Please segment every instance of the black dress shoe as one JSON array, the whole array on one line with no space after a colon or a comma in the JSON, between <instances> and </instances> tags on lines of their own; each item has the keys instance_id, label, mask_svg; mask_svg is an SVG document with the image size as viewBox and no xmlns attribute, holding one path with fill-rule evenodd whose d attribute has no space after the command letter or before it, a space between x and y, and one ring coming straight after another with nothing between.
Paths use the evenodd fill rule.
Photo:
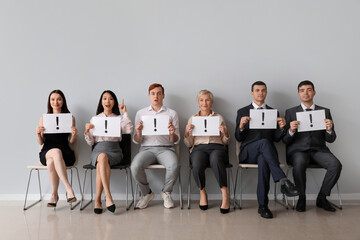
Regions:
<instances>
[{"instance_id":1,"label":"black dress shoe","mask_svg":"<svg viewBox=\"0 0 360 240\"><path fill-rule=\"evenodd\" d=\"M306 197L299 197L296 207L296 211L301 212L305 212L306 210Z\"/></svg>"},{"instance_id":2,"label":"black dress shoe","mask_svg":"<svg viewBox=\"0 0 360 240\"><path fill-rule=\"evenodd\" d=\"M258 212L261 216L262 217L268 219L274 218L273 217L273 215L269 208L266 206L259 206Z\"/></svg>"},{"instance_id":3,"label":"black dress shoe","mask_svg":"<svg viewBox=\"0 0 360 240\"><path fill-rule=\"evenodd\" d=\"M107 207L107 208L110 212L114 213L116 208L114 203L113 205L112 203L112 205Z\"/></svg>"},{"instance_id":4,"label":"black dress shoe","mask_svg":"<svg viewBox=\"0 0 360 240\"><path fill-rule=\"evenodd\" d=\"M287 196L290 197L298 196L299 194L299 192L296 187L292 182L287 179L281 184L281 192Z\"/></svg>"},{"instance_id":5,"label":"black dress shoe","mask_svg":"<svg viewBox=\"0 0 360 240\"><path fill-rule=\"evenodd\" d=\"M94 208L94 213L97 214L101 214L103 211L103 209L101 208Z\"/></svg>"},{"instance_id":6,"label":"black dress shoe","mask_svg":"<svg viewBox=\"0 0 360 240\"><path fill-rule=\"evenodd\" d=\"M316 206L320 208L322 208L327 211L333 212L337 211L336 210L326 198L327 197L318 197L316 201Z\"/></svg>"}]
</instances>

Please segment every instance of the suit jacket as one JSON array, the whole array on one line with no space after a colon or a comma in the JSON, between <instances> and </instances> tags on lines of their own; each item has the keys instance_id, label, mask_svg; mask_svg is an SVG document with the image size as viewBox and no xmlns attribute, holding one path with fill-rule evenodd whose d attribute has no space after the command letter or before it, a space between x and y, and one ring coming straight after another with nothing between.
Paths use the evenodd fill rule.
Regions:
<instances>
[{"instance_id":1,"label":"suit jacket","mask_svg":"<svg viewBox=\"0 0 360 240\"><path fill-rule=\"evenodd\" d=\"M250 109L254 109L253 105L251 104L242 108L237 111L236 126L235 133L235 137L237 141L241 142L239 160L241 162L245 161L248 158L247 149L246 150L247 145L254 142L265 138L272 142L279 142L286 133L284 128L282 132L279 128L279 125L277 125L277 129L249 129L249 122L244 126L244 130L240 132L239 126L241 118L245 116L249 116ZM267 109L273 109L267 105L266 106ZM279 111L277 114L279 115Z\"/></svg>"},{"instance_id":2,"label":"suit jacket","mask_svg":"<svg viewBox=\"0 0 360 240\"><path fill-rule=\"evenodd\" d=\"M283 138L283 141L286 145L286 149L287 157L290 157L293 153L302 151L306 151L311 150L329 152L329 150L326 145L326 141L331 143L335 141L336 137L334 126L330 135L326 130L322 130L305 132L295 132L293 136L290 135L289 130L290 126L290 122L295 121L296 119L296 112L303 112L303 108L300 105L287 110L285 116L286 120L286 134ZM331 114L329 109L319 106L315 105L315 110L319 110L324 109L325 113L326 119L332 119Z\"/></svg>"}]
</instances>

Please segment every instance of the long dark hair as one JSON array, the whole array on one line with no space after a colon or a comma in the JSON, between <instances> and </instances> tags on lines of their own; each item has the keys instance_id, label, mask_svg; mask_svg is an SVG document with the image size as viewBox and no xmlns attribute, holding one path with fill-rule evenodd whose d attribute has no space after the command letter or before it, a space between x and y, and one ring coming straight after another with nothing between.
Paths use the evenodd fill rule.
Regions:
<instances>
[{"instance_id":1,"label":"long dark hair","mask_svg":"<svg viewBox=\"0 0 360 240\"><path fill-rule=\"evenodd\" d=\"M57 93L58 94L62 97L63 101L63 104L61 109L61 113L70 113L70 111L68 109L65 96L63 92L61 90L57 89L55 90L54 90L49 94L47 108L48 109L47 113L50 114L48 113L53 113L53 110L50 103L50 98L53 93Z\"/></svg>"},{"instance_id":2,"label":"long dark hair","mask_svg":"<svg viewBox=\"0 0 360 240\"><path fill-rule=\"evenodd\" d=\"M104 110L103 106L102 105L102 98L105 93L109 93L112 97L114 100L114 105L112 109L112 113L114 113L116 115L120 115L120 113L118 105L119 105L118 102L116 95L110 90L106 90L101 94L97 109L96 114L97 115L103 112Z\"/></svg>"}]
</instances>

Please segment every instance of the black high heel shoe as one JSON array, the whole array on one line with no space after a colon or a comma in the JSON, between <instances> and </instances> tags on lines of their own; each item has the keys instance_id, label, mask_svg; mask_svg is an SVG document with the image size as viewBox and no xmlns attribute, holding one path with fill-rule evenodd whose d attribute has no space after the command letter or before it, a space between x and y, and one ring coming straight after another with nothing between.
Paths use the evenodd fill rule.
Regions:
<instances>
[{"instance_id":1,"label":"black high heel shoe","mask_svg":"<svg viewBox=\"0 0 360 240\"><path fill-rule=\"evenodd\" d=\"M208 209L208 204L204 205L200 205L199 203L199 208L204 211ZM206 202L208 202L208 198L206 193Z\"/></svg>"},{"instance_id":2,"label":"black high heel shoe","mask_svg":"<svg viewBox=\"0 0 360 240\"><path fill-rule=\"evenodd\" d=\"M57 194L57 201L56 199L55 203L50 203L52 202L47 203L47 207L51 207L55 208L59 199L59 197Z\"/></svg>"},{"instance_id":3,"label":"black high heel shoe","mask_svg":"<svg viewBox=\"0 0 360 240\"><path fill-rule=\"evenodd\" d=\"M67 202L70 203L76 202L77 200L75 196L71 198L67 198L67 192L66 194Z\"/></svg>"},{"instance_id":4,"label":"black high heel shoe","mask_svg":"<svg viewBox=\"0 0 360 240\"><path fill-rule=\"evenodd\" d=\"M220 207L220 212L221 214L225 214L229 213L230 209L230 207L226 209L222 208L221 209L221 204ZM230 206L230 203L229 204Z\"/></svg>"},{"instance_id":5,"label":"black high heel shoe","mask_svg":"<svg viewBox=\"0 0 360 240\"><path fill-rule=\"evenodd\" d=\"M97 214L101 214L103 211L103 209L101 208L94 208L94 213Z\"/></svg>"},{"instance_id":6,"label":"black high heel shoe","mask_svg":"<svg viewBox=\"0 0 360 240\"><path fill-rule=\"evenodd\" d=\"M107 207L107 208L110 212L114 213L116 208L115 204L111 204L113 205Z\"/></svg>"},{"instance_id":7,"label":"black high heel shoe","mask_svg":"<svg viewBox=\"0 0 360 240\"><path fill-rule=\"evenodd\" d=\"M220 211L222 214L226 214L229 213L230 209L230 206L228 209L224 209L220 207Z\"/></svg>"}]
</instances>

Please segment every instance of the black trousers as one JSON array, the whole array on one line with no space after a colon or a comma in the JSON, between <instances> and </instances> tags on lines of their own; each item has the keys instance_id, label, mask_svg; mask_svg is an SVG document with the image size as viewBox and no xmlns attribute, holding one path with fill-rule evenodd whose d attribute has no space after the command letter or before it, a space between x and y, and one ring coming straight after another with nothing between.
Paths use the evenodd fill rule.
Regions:
<instances>
[{"instance_id":1,"label":"black trousers","mask_svg":"<svg viewBox=\"0 0 360 240\"><path fill-rule=\"evenodd\" d=\"M310 163L315 163L319 165L327 170L321 187L320 192L321 193L327 196L330 196L331 190L339 179L342 168L342 165L338 159L330 152L318 151L310 150L303 152L298 152L294 153L288 158L289 164L293 166L293 171L294 181L300 192L300 196L305 196L306 188L306 169Z\"/></svg>"},{"instance_id":2,"label":"black trousers","mask_svg":"<svg viewBox=\"0 0 360 240\"><path fill-rule=\"evenodd\" d=\"M266 206L268 205L268 194L270 187L270 172L272 176L275 183L281 179L287 177L280 167L277 151L273 143L267 139L262 139L247 145L245 150L247 151L248 158L241 163L258 164L258 179L257 192L258 204Z\"/></svg>"},{"instance_id":3,"label":"black trousers","mask_svg":"<svg viewBox=\"0 0 360 240\"><path fill-rule=\"evenodd\" d=\"M224 186L227 187L227 176L226 171L225 164L228 164L228 154L227 150L225 146L220 144L201 144L195 146L192 151L190 160L191 162L193 175L196 183L199 188L202 189L205 187L205 172L206 168L211 167L213 171L220 188Z\"/></svg>"}]
</instances>

